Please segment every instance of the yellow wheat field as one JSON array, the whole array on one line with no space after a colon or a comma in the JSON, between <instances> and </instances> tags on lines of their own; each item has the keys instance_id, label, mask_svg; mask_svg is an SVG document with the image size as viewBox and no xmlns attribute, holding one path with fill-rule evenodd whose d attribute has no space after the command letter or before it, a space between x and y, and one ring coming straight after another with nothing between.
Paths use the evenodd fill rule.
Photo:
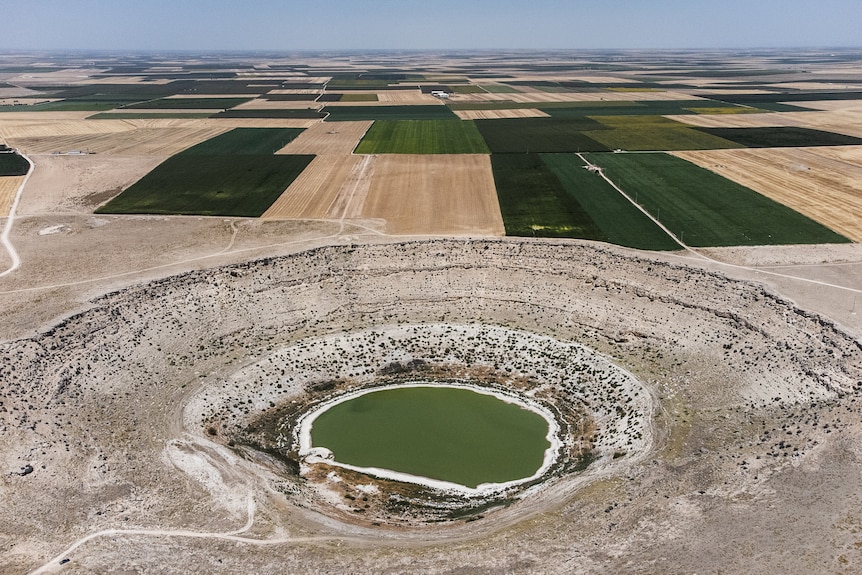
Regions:
<instances>
[{"instance_id":1,"label":"yellow wheat field","mask_svg":"<svg viewBox=\"0 0 862 575\"><path fill-rule=\"evenodd\" d=\"M9 215L16 194L25 176L4 176L0 178L0 217L5 217Z\"/></svg>"}]
</instances>

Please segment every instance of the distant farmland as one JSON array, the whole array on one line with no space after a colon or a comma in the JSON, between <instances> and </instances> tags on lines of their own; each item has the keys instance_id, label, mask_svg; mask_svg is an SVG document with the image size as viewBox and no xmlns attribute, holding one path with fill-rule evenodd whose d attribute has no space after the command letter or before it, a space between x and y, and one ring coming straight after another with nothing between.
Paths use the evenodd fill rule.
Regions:
<instances>
[{"instance_id":1,"label":"distant farmland","mask_svg":"<svg viewBox=\"0 0 862 575\"><path fill-rule=\"evenodd\" d=\"M400 106L328 106L322 111L330 113L326 120L331 122L340 121L379 120L456 120L457 116L446 106L438 105L402 105Z\"/></svg>"},{"instance_id":2,"label":"distant farmland","mask_svg":"<svg viewBox=\"0 0 862 575\"><path fill-rule=\"evenodd\" d=\"M758 193L684 160L664 153L649 154L588 154L588 160L606 169L605 173L629 195L689 245L700 247L744 245L809 244L816 243L841 243L849 240L793 210Z\"/></svg>"},{"instance_id":3,"label":"distant farmland","mask_svg":"<svg viewBox=\"0 0 862 575\"><path fill-rule=\"evenodd\" d=\"M313 155L271 155L296 136L302 130L261 128L257 129L236 129L206 141L168 159L97 211L97 213L135 213L242 216L259 217L283 192L313 159Z\"/></svg>"},{"instance_id":4,"label":"distant farmland","mask_svg":"<svg viewBox=\"0 0 862 575\"><path fill-rule=\"evenodd\" d=\"M488 149L481 135L472 121L452 120L435 121L431 120L390 121L382 120L374 123L356 148L358 154L488 154Z\"/></svg>"},{"instance_id":5,"label":"distant farmland","mask_svg":"<svg viewBox=\"0 0 862 575\"><path fill-rule=\"evenodd\" d=\"M619 149L640 151L720 149L742 147L738 144L699 130L685 124L659 116L605 116L597 120L608 129L590 133L591 137L605 145L610 149Z\"/></svg>"},{"instance_id":6,"label":"distant farmland","mask_svg":"<svg viewBox=\"0 0 862 575\"><path fill-rule=\"evenodd\" d=\"M850 136L819 130L797 127L767 127L753 128L695 128L699 131L734 142L744 147L757 148L792 147L811 147L857 145L862 144L862 139Z\"/></svg>"}]
</instances>

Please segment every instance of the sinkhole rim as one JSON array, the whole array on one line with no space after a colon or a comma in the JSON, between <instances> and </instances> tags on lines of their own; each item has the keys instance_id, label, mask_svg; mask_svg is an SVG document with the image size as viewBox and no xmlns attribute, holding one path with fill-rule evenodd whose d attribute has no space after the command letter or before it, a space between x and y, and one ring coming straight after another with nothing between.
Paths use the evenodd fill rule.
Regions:
<instances>
[{"instance_id":1,"label":"sinkhole rim","mask_svg":"<svg viewBox=\"0 0 862 575\"><path fill-rule=\"evenodd\" d=\"M539 479L547 473L559 460L563 445L560 439L560 425L552 411L539 402L522 394L467 382L442 382L430 380L417 380L378 386L365 387L344 393L315 406L300 417L296 424L294 440L301 462L308 465L322 463L358 472L377 478L409 483L469 496L486 496ZM410 387L441 387L461 389L491 396L499 400L536 413L544 419L548 427L546 436L549 446L545 449L541 466L530 476L501 483L482 483L473 488L453 482L425 477L383 468L361 467L335 461L329 449L312 446L311 434L312 426L317 417L332 407L370 393Z\"/></svg>"}]
</instances>

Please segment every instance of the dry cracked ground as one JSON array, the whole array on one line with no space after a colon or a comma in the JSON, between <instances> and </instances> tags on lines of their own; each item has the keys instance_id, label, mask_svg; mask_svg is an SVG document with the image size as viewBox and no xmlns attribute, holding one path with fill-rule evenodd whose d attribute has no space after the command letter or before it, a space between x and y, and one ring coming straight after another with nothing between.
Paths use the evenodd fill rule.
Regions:
<instances>
[{"instance_id":1,"label":"dry cracked ground","mask_svg":"<svg viewBox=\"0 0 862 575\"><path fill-rule=\"evenodd\" d=\"M862 363L856 307L862 251L852 247L713 250L708 261L691 254L647 254L576 241L392 239L340 222L271 222L209 218L124 218L59 214L18 220L11 236L25 263L0 286L0 375L5 389L0 404L0 570L4 573L241 573L858 573L862 568ZM649 442L614 466L612 453L602 453L586 471L558 474L508 506L462 520L377 525L351 516L342 503L320 495L275 458L240 448L187 412L207 390L222 389L235 375L291 346L364 329L430 324L497 327L588 346L635 376L649 395ZM490 366L517 380L520 362L513 356L511 365ZM292 401L309 391L299 384L275 402ZM240 418L271 408L250 399Z\"/></svg>"}]
</instances>

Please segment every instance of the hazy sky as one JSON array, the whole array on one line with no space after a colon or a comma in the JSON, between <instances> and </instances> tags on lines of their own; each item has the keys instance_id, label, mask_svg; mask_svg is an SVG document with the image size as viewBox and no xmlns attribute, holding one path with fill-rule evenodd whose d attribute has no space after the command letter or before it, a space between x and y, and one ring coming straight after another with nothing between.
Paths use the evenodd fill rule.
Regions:
<instances>
[{"instance_id":1,"label":"hazy sky","mask_svg":"<svg viewBox=\"0 0 862 575\"><path fill-rule=\"evenodd\" d=\"M12 0L0 8L0 50L73 49L184 50L286 50L532 48L655 48L862 47L862 0L590 0L487 0L302 0L47 0Z\"/></svg>"}]
</instances>

